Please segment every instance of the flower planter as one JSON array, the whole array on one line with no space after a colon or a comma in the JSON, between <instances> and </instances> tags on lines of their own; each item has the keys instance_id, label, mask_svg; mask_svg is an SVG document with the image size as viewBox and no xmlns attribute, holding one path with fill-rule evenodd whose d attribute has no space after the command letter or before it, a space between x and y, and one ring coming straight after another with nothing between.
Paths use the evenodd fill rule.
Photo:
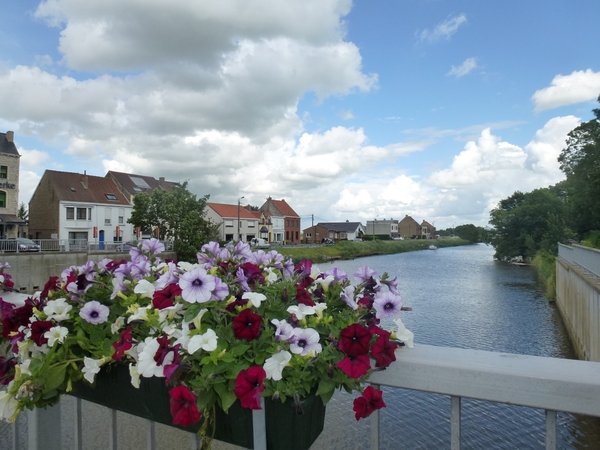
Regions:
<instances>
[{"instance_id":1,"label":"flower planter","mask_svg":"<svg viewBox=\"0 0 600 450\"><path fill-rule=\"evenodd\" d=\"M128 368L124 365L115 365L108 368L104 368L96 375L95 388L83 381L75 383L70 395L143 418L192 432L198 432L201 422L186 428L174 424L170 411L170 399L164 378L142 378L139 390L131 386ZM301 405L303 410L301 414L297 414L293 399L288 399L285 403L265 399L267 446L268 450L307 450L324 429L325 408L319 396L310 396L302 400ZM242 408L237 400L227 414L217 407L215 425L215 439L250 449L253 448L252 410Z\"/></svg>"}]
</instances>

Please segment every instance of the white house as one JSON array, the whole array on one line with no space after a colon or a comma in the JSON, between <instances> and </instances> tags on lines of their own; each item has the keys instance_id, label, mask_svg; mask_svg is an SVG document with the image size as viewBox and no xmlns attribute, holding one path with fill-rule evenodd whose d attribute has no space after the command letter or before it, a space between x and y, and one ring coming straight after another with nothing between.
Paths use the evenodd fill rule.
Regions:
<instances>
[{"instance_id":1,"label":"white house","mask_svg":"<svg viewBox=\"0 0 600 450\"><path fill-rule=\"evenodd\" d=\"M260 214L256 214L247 210L246 208L240 205L235 205L207 202L205 212L205 218L216 224L220 224L219 229L219 236L222 241L235 241L240 240L247 242L256 237L261 237L259 227Z\"/></svg>"}]
</instances>

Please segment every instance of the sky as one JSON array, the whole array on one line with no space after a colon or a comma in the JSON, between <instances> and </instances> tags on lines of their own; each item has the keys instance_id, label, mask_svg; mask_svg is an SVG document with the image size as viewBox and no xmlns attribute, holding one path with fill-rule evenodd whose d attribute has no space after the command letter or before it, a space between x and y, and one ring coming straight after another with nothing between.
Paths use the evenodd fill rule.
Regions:
<instances>
[{"instance_id":1,"label":"sky","mask_svg":"<svg viewBox=\"0 0 600 450\"><path fill-rule=\"evenodd\" d=\"M189 191L215 202L261 206L267 198L285 199L302 218L303 228L319 222L414 218L432 223L439 229L469 223L487 227L490 209L517 190L525 192L555 184L565 178L556 162L569 131L583 121L591 120L600 94L599 2L590 0L355 0L45 0L1 0L3 21L0 31L0 131L12 130L21 156L20 201L27 203L46 169L102 175L111 170L189 182Z\"/></svg>"}]
</instances>

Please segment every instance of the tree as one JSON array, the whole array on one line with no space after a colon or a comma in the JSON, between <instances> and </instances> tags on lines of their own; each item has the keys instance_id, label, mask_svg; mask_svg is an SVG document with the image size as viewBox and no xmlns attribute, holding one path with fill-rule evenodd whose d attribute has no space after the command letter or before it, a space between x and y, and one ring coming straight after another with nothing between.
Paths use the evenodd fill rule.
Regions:
<instances>
[{"instance_id":1,"label":"tree","mask_svg":"<svg viewBox=\"0 0 600 450\"><path fill-rule=\"evenodd\" d=\"M566 224L566 217L564 201L557 193L562 189L555 186L548 188L538 189L526 194L518 191L506 199L501 200L496 208L490 212L490 222L495 228L490 236L490 241L496 251L496 257L500 259L518 256L533 257L538 250L545 249L555 254L557 250L556 242L564 240L572 234Z\"/></svg>"},{"instance_id":2,"label":"tree","mask_svg":"<svg viewBox=\"0 0 600 450\"><path fill-rule=\"evenodd\" d=\"M198 198L187 190L187 181L181 185L177 185L170 191L156 189L150 194L141 193L135 196L132 214L128 222L144 230L149 230L157 234L160 240L173 240L178 259L192 262L196 262L196 254L202 245L217 237L218 224L214 224L204 218L204 212L209 195Z\"/></svg>"},{"instance_id":3,"label":"tree","mask_svg":"<svg viewBox=\"0 0 600 450\"><path fill-rule=\"evenodd\" d=\"M458 225L460 226L455 227L455 234L459 237L468 241L473 244L481 241L480 238L480 230L475 225L471 224Z\"/></svg>"},{"instance_id":4,"label":"tree","mask_svg":"<svg viewBox=\"0 0 600 450\"><path fill-rule=\"evenodd\" d=\"M568 200L570 220L574 229L581 239L591 231L600 229L600 109L593 109L595 118L581 124L570 132L566 141L567 147L563 149L558 159L561 170L568 176L565 185ZM600 95L597 100L600 102Z\"/></svg>"},{"instance_id":5,"label":"tree","mask_svg":"<svg viewBox=\"0 0 600 450\"><path fill-rule=\"evenodd\" d=\"M29 214L28 209L24 202L21 202L18 209L17 216L24 221L28 221L28 218Z\"/></svg>"}]
</instances>

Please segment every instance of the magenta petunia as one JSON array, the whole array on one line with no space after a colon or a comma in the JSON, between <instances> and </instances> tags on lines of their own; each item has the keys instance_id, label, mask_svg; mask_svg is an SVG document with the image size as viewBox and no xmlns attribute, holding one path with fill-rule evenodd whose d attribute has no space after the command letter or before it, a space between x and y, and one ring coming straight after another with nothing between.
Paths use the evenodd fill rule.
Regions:
<instances>
[{"instance_id":1,"label":"magenta petunia","mask_svg":"<svg viewBox=\"0 0 600 450\"><path fill-rule=\"evenodd\" d=\"M367 374L370 368L370 360L368 355L364 354L365 355L348 356L342 360L337 363L337 366L346 374L352 378L356 379L361 377Z\"/></svg>"},{"instance_id":2,"label":"magenta petunia","mask_svg":"<svg viewBox=\"0 0 600 450\"><path fill-rule=\"evenodd\" d=\"M201 416L196 403L197 397L189 388L183 385L179 385L169 391L170 399L170 409L173 419L173 424L186 427L199 421Z\"/></svg>"},{"instance_id":3,"label":"magenta petunia","mask_svg":"<svg viewBox=\"0 0 600 450\"><path fill-rule=\"evenodd\" d=\"M389 334L385 335L385 334L379 336L372 348L371 354L376 360L376 367L380 368L384 368L389 366L392 362L396 360L395 353L396 348L397 350L397 344L389 340Z\"/></svg>"},{"instance_id":4,"label":"magenta petunia","mask_svg":"<svg viewBox=\"0 0 600 450\"><path fill-rule=\"evenodd\" d=\"M234 393L239 400L242 407L252 409L262 409L260 403L260 395L264 388L263 382L266 377L266 373L262 366L251 366L250 368L241 371L236 378Z\"/></svg>"},{"instance_id":5,"label":"magenta petunia","mask_svg":"<svg viewBox=\"0 0 600 450\"><path fill-rule=\"evenodd\" d=\"M232 325L235 337L238 339L244 339L248 341L251 341L255 339L260 335L261 317L253 313L251 309L245 309L233 319L233 323Z\"/></svg>"},{"instance_id":6,"label":"magenta petunia","mask_svg":"<svg viewBox=\"0 0 600 450\"><path fill-rule=\"evenodd\" d=\"M374 388L372 386L368 386L364 391L362 396L355 399L353 408L356 420L370 416L374 411L386 407L386 405L382 398L382 391Z\"/></svg>"},{"instance_id":7,"label":"magenta petunia","mask_svg":"<svg viewBox=\"0 0 600 450\"><path fill-rule=\"evenodd\" d=\"M369 353L370 341L372 336L368 329L362 325L358 324L352 324L341 331L340 336L339 347L346 355L350 356L363 355Z\"/></svg>"}]
</instances>

